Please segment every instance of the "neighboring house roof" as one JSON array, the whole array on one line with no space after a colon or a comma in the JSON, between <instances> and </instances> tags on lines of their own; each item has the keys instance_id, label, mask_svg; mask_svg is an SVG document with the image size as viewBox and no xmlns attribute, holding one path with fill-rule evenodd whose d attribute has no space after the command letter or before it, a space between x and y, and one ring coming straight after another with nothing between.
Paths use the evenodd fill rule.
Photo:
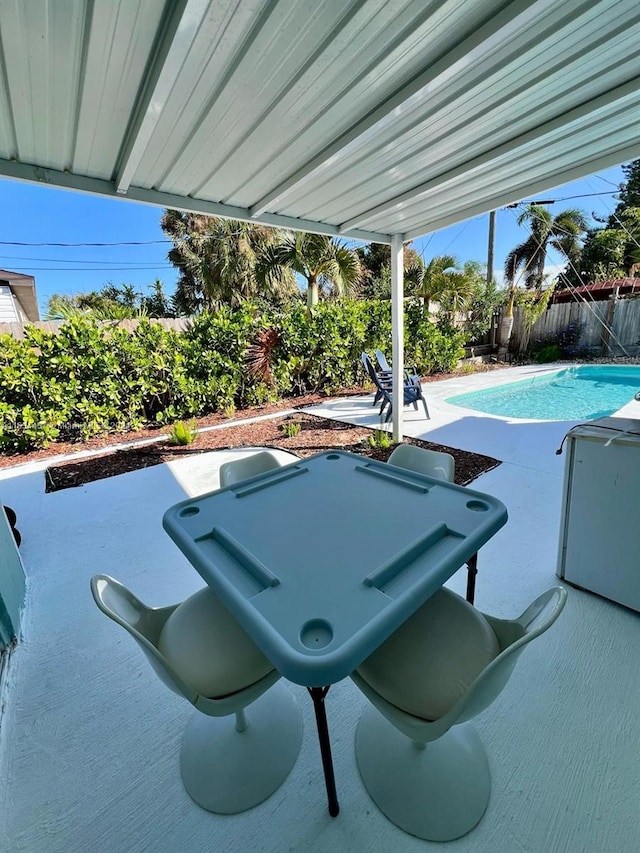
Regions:
<instances>
[{"instance_id":1,"label":"neighboring house roof","mask_svg":"<svg viewBox=\"0 0 640 853\"><path fill-rule=\"evenodd\" d=\"M4 270L0 270L0 284L8 285L11 291L19 303L27 318L30 322L35 322L40 319L36 292L35 277L10 271Z\"/></svg>"},{"instance_id":2,"label":"neighboring house roof","mask_svg":"<svg viewBox=\"0 0 640 853\"><path fill-rule=\"evenodd\" d=\"M612 279L557 291L551 297L551 303L562 303L572 301L581 301L585 299L592 301L602 301L608 299L616 290L620 296L635 293L640 293L640 277L634 278Z\"/></svg>"}]
</instances>

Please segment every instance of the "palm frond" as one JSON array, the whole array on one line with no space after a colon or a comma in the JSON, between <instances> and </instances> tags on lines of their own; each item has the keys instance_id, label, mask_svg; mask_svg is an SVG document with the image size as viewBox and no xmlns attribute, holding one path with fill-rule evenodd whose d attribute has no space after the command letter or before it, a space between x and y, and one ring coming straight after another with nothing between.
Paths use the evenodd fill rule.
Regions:
<instances>
[{"instance_id":1,"label":"palm frond","mask_svg":"<svg viewBox=\"0 0 640 853\"><path fill-rule=\"evenodd\" d=\"M280 337L276 329L271 328L269 329L262 329L258 331L253 343L249 346L245 359L248 371L252 375L261 379L271 385L275 385L271 369L271 361L273 353L280 341Z\"/></svg>"}]
</instances>

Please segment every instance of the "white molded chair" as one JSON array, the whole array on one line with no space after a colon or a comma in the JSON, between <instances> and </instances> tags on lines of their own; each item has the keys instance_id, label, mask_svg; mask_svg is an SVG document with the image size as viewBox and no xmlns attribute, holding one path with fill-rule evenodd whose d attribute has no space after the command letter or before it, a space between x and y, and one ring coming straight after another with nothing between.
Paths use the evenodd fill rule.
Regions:
<instances>
[{"instance_id":1,"label":"white molded chair","mask_svg":"<svg viewBox=\"0 0 640 853\"><path fill-rule=\"evenodd\" d=\"M455 461L453 456L444 452L434 451L409 444L399 444L394 450L387 461L391 464L450 482L454 482L455 476ZM467 562L467 568L468 574L467 578L466 599L472 605L474 601L477 572L477 552Z\"/></svg>"},{"instance_id":2,"label":"white molded chair","mask_svg":"<svg viewBox=\"0 0 640 853\"><path fill-rule=\"evenodd\" d=\"M435 451L409 444L399 444L390 455L387 463L445 480L449 482L454 482L455 474L455 461L452 455L443 452Z\"/></svg>"},{"instance_id":3,"label":"white molded chair","mask_svg":"<svg viewBox=\"0 0 640 853\"><path fill-rule=\"evenodd\" d=\"M489 802L490 778L487 755L477 734L467 721L487 708L500 695L525 645L543 633L555 622L564 606L567 593L562 587L554 587L539 596L517 620L503 620L482 614L454 593L443 587L350 676L375 707L368 706L358 724L356 734L356 759L363 783L377 806L392 822L413 835L431 841L451 841L469 832L481 819Z\"/></svg>"},{"instance_id":4,"label":"white molded chair","mask_svg":"<svg viewBox=\"0 0 640 853\"><path fill-rule=\"evenodd\" d=\"M159 608L148 608L119 582L101 573L91 579L91 589L95 602L102 612L130 633L139 644L159 678L173 691L191 702L197 710L187 727L181 746L180 765L183 783L190 797L205 810L225 814L234 814L255 806L274 793L284 781L295 763L302 741L302 718L300 709L290 691L282 684L273 685L281 677L207 586L180 604Z\"/></svg>"},{"instance_id":5,"label":"white molded chair","mask_svg":"<svg viewBox=\"0 0 640 853\"><path fill-rule=\"evenodd\" d=\"M221 488L233 485L257 475L281 466L280 462L270 451L261 451L244 458L230 461L222 464L219 472Z\"/></svg>"}]
</instances>

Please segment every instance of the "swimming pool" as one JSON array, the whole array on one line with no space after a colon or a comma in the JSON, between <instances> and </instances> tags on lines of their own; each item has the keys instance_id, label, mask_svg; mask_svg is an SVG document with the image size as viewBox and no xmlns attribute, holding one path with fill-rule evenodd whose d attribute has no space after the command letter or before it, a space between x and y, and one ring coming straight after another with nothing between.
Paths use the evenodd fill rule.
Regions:
<instances>
[{"instance_id":1,"label":"swimming pool","mask_svg":"<svg viewBox=\"0 0 640 853\"><path fill-rule=\"evenodd\" d=\"M632 400L640 388L640 366L576 366L549 374L515 382L494 388L454 396L447 399L448 403L483 412L513 418L547 420L587 420L610 415Z\"/></svg>"}]
</instances>

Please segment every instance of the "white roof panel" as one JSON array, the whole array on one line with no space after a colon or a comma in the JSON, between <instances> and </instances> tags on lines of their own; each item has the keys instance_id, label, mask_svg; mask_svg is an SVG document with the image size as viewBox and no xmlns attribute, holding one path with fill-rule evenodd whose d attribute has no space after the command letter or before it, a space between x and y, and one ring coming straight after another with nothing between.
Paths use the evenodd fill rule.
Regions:
<instances>
[{"instance_id":1,"label":"white roof panel","mask_svg":"<svg viewBox=\"0 0 640 853\"><path fill-rule=\"evenodd\" d=\"M632 0L275 0L5 0L0 5L0 174L155 204L387 242L393 233L414 237L640 155L640 4Z\"/></svg>"}]
</instances>

